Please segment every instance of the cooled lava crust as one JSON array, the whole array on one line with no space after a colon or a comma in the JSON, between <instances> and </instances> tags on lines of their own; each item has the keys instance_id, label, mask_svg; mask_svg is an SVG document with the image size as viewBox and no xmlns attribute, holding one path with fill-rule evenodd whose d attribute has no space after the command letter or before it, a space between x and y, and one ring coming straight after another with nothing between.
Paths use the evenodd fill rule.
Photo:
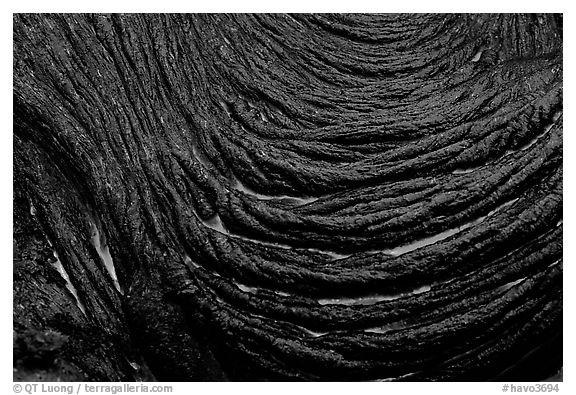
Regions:
<instances>
[{"instance_id":1,"label":"cooled lava crust","mask_svg":"<svg viewBox=\"0 0 576 395\"><path fill-rule=\"evenodd\" d=\"M563 76L562 15L90 15L16 14L13 19L14 281L14 379L117 380L396 380L425 381L542 380L560 371L562 363L562 191Z\"/></svg>"}]
</instances>

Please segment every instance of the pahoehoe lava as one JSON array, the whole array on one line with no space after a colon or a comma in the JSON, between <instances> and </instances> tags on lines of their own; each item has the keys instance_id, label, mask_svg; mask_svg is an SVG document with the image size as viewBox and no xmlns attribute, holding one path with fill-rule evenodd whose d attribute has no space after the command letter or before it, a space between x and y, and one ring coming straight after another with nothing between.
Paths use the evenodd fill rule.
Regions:
<instances>
[{"instance_id":1,"label":"pahoehoe lava","mask_svg":"<svg viewBox=\"0 0 576 395\"><path fill-rule=\"evenodd\" d=\"M14 229L14 379L117 380L395 380L424 381L545 380L562 367L562 146L563 116L562 16L549 14L385 15L150 14L142 15L15 14L13 19Z\"/></svg>"}]
</instances>

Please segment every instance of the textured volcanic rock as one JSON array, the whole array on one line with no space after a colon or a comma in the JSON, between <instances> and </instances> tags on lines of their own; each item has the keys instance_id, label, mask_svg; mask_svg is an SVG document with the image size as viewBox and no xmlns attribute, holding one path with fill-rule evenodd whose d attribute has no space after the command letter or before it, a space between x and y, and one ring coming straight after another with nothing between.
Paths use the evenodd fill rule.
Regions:
<instances>
[{"instance_id":1,"label":"textured volcanic rock","mask_svg":"<svg viewBox=\"0 0 576 395\"><path fill-rule=\"evenodd\" d=\"M22 15L14 15L14 357L15 379L123 380L540 380L560 371L562 360L562 15Z\"/></svg>"}]
</instances>

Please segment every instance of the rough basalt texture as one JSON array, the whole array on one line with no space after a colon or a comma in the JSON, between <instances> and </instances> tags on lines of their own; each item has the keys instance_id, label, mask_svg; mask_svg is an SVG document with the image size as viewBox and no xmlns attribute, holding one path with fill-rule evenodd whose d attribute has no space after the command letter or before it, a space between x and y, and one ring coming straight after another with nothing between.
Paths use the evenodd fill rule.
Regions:
<instances>
[{"instance_id":1,"label":"rough basalt texture","mask_svg":"<svg viewBox=\"0 0 576 395\"><path fill-rule=\"evenodd\" d=\"M22 15L14 17L14 379L126 380L541 380L557 373L562 365L562 15Z\"/></svg>"}]
</instances>

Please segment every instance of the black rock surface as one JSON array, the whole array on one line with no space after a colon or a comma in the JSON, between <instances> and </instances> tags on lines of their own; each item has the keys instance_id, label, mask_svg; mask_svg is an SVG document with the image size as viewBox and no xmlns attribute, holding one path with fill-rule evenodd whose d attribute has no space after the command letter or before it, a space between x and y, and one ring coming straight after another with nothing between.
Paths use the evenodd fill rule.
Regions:
<instances>
[{"instance_id":1,"label":"black rock surface","mask_svg":"<svg viewBox=\"0 0 576 395\"><path fill-rule=\"evenodd\" d=\"M145 380L403 380L424 381L543 380L557 373L562 367L562 187L563 80L562 15L301 15L97 15L15 14L14 19L14 380Z\"/></svg>"}]
</instances>

